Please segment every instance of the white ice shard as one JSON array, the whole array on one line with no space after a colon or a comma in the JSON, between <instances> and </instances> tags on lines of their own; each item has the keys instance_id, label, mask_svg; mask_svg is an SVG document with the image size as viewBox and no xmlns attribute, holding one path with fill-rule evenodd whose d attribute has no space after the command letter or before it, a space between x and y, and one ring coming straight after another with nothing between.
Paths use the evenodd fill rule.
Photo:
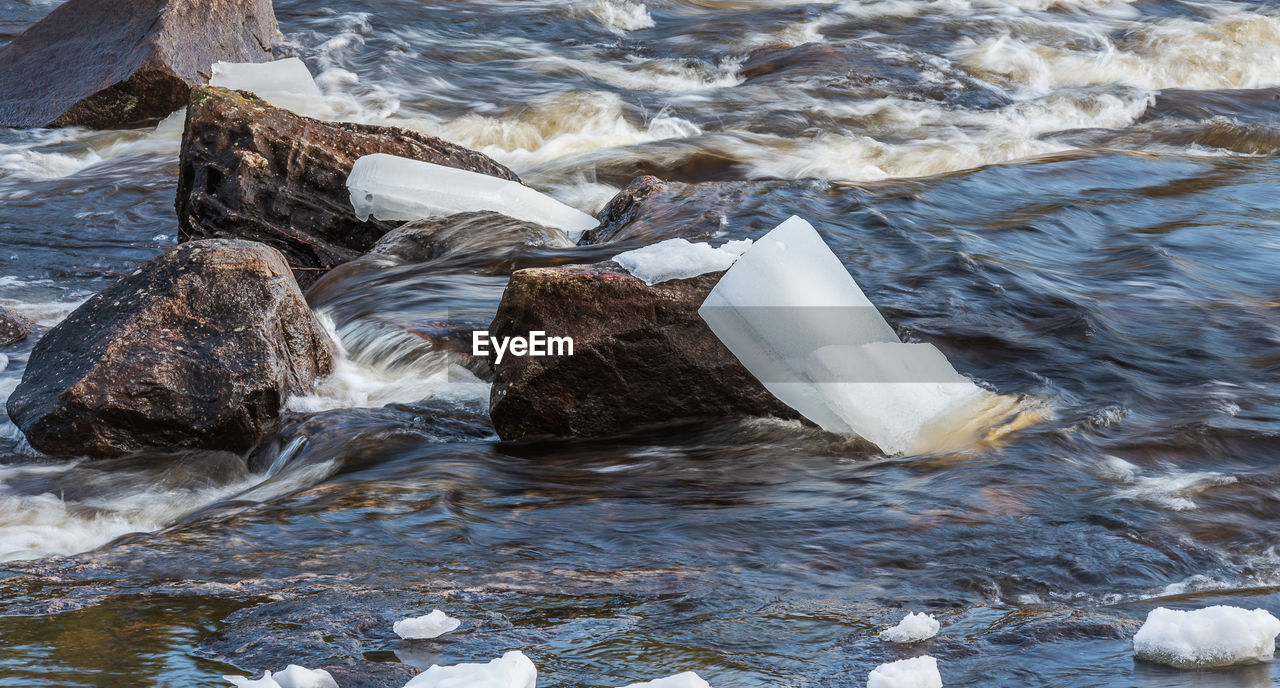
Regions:
<instances>
[{"instance_id":1,"label":"white ice shard","mask_svg":"<svg viewBox=\"0 0 1280 688\"><path fill-rule=\"evenodd\" d=\"M1157 608L1150 611L1145 622L1134 637L1134 655L1140 659L1186 669L1208 668L1270 660L1274 656L1276 639L1280 632L1280 620L1264 609L1247 610L1242 608L1218 605L1190 611Z\"/></svg>"},{"instance_id":2,"label":"white ice shard","mask_svg":"<svg viewBox=\"0 0 1280 688\"><path fill-rule=\"evenodd\" d=\"M675 238L616 255L612 259L634 276L651 285L670 280L691 278L711 272L727 270L752 244L752 240L729 241L716 249L707 243L692 243L682 238Z\"/></svg>"},{"instance_id":3,"label":"white ice shard","mask_svg":"<svg viewBox=\"0 0 1280 688\"><path fill-rule=\"evenodd\" d=\"M241 63L219 62L213 64L209 85L237 90L249 91L273 105L301 114L322 118L332 116L334 111L319 88L306 65L297 57L261 63Z\"/></svg>"},{"instance_id":4,"label":"white ice shard","mask_svg":"<svg viewBox=\"0 0 1280 688\"><path fill-rule=\"evenodd\" d=\"M711 688L710 684L694 672L685 672L673 676L640 683L631 684L623 688Z\"/></svg>"},{"instance_id":5,"label":"white ice shard","mask_svg":"<svg viewBox=\"0 0 1280 688\"><path fill-rule=\"evenodd\" d=\"M903 344L814 228L799 217L792 217L758 240L738 259L704 301L699 313L722 342L773 395L827 431L860 435L892 454L950 448L975 430L975 419L1007 411L997 396L980 388L954 370L944 356L930 344Z\"/></svg>"},{"instance_id":6,"label":"white ice shard","mask_svg":"<svg viewBox=\"0 0 1280 688\"><path fill-rule=\"evenodd\" d=\"M943 684L935 658L930 656L921 656L880 665L871 671L868 677L867 688L942 688Z\"/></svg>"},{"instance_id":7,"label":"white ice shard","mask_svg":"<svg viewBox=\"0 0 1280 688\"><path fill-rule=\"evenodd\" d=\"M499 658L484 664L462 664L447 666L434 665L405 684L404 688L535 688L537 671L533 663L521 651L510 651Z\"/></svg>"},{"instance_id":8,"label":"white ice shard","mask_svg":"<svg viewBox=\"0 0 1280 688\"><path fill-rule=\"evenodd\" d=\"M366 221L371 215L379 220L402 221L448 216L464 212L491 211L521 220L561 229L575 241L582 232L599 225L595 218L520 183L473 172L385 154L373 154L357 160L347 180L352 205L358 218Z\"/></svg>"},{"instance_id":9,"label":"white ice shard","mask_svg":"<svg viewBox=\"0 0 1280 688\"><path fill-rule=\"evenodd\" d=\"M930 615L923 613L908 613L897 625L880 633L879 638L887 642L898 643L910 643L919 642L934 637L940 629L940 623Z\"/></svg>"},{"instance_id":10,"label":"white ice shard","mask_svg":"<svg viewBox=\"0 0 1280 688\"><path fill-rule=\"evenodd\" d=\"M289 665L285 670L274 674L269 670L264 672L264 676L259 679L250 679L246 677L228 676L222 677L238 688L339 688L337 683L328 672L322 669L309 670L297 665Z\"/></svg>"},{"instance_id":11,"label":"white ice shard","mask_svg":"<svg viewBox=\"0 0 1280 688\"><path fill-rule=\"evenodd\" d=\"M436 609L429 614L419 617L400 620L393 624L393 631L403 639L432 639L456 630L460 625L460 620L449 616L440 610Z\"/></svg>"}]
</instances>

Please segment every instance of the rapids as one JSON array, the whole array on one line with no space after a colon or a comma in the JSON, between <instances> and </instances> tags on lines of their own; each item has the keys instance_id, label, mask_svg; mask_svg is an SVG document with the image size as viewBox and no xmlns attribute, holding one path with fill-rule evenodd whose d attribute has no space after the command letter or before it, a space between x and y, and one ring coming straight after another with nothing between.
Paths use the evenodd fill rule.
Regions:
<instances>
[{"instance_id":1,"label":"rapids","mask_svg":"<svg viewBox=\"0 0 1280 688\"><path fill-rule=\"evenodd\" d=\"M592 214L637 174L682 181L775 180L723 214L724 240L758 237L792 214L810 219L902 338L936 344L958 368L1001 392L1045 399L1051 415L976 451L887 459L856 443L783 422L696 423L594 441L499 443L486 419L487 384L405 330L448 319L487 324L515 268L606 260L640 243L567 248L516 246L479 235L466 249L421 264L358 260L326 275L307 296L343 344L337 375L292 408L320 414L284 426L251 463L229 455L75 463L38 457L0 411L0 686L222 686L221 674L363 662L365 667L483 662L519 648L539 666L541 686L616 686L693 670L716 686L861 686L877 664L929 653L949 686L1270 686L1280 675L1271 665L1190 674L1133 661L1131 635L1150 608L1223 604L1280 609L1280 158L1280 11L1274 3L1221 0L453 0L276 0L289 51L306 60L338 118L415 128L488 153L564 203ZM175 116L146 131L0 130L0 303L50 327L96 291L177 241L173 206L182 120ZM938 636L917 646L892 647L876 637L910 611L930 612L943 624ZM464 624L438 641L399 641L391 624L439 608ZM0 0L0 44L58 4L47 0ZM742 75L754 47L818 43L766 75ZM0 399L17 385L32 345L27 341L0 364ZM369 685L401 686L403 676L368 669Z\"/></svg>"}]
</instances>

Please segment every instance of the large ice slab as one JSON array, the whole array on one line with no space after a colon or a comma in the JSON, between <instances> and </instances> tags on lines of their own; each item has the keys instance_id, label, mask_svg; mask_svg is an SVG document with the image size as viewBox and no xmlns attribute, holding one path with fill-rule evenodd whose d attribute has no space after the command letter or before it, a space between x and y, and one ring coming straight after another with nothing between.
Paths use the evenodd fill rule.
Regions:
<instances>
[{"instance_id":1,"label":"large ice slab","mask_svg":"<svg viewBox=\"0 0 1280 688\"><path fill-rule=\"evenodd\" d=\"M308 116L325 118L334 115L333 108L319 88L306 65L298 57L262 63L240 63L218 62L213 65L209 85L231 89L249 91L275 106Z\"/></svg>"},{"instance_id":2,"label":"large ice slab","mask_svg":"<svg viewBox=\"0 0 1280 688\"><path fill-rule=\"evenodd\" d=\"M1186 669L1217 667L1270 660L1274 656L1276 639L1280 632L1280 620L1264 609L1247 610L1242 608L1218 605L1190 611L1157 608L1152 610L1134 638L1134 653L1140 659Z\"/></svg>"},{"instance_id":3,"label":"large ice slab","mask_svg":"<svg viewBox=\"0 0 1280 688\"><path fill-rule=\"evenodd\" d=\"M238 688L338 688L338 684L327 671L320 669L310 670L297 665L289 665L285 670L274 674L270 671L265 671L263 677L259 679L251 679L244 677L226 676L222 677Z\"/></svg>"},{"instance_id":4,"label":"large ice slab","mask_svg":"<svg viewBox=\"0 0 1280 688\"><path fill-rule=\"evenodd\" d=\"M405 684L404 688L535 688L537 671L533 663L521 651L510 651L499 658L484 664L462 664L447 666L434 665Z\"/></svg>"},{"instance_id":5,"label":"large ice slab","mask_svg":"<svg viewBox=\"0 0 1280 688\"><path fill-rule=\"evenodd\" d=\"M943 354L930 344L903 344L814 228L799 217L792 217L761 238L736 261L704 301L699 313L722 342L773 395L827 431L859 435L892 454L948 449L967 444L986 421L1009 410L1004 399L984 390L954 370Z\"/></svg>"},{"instance_id":6,"label":"large ice slab","mask_svg":"<svg viewBox=\"0 0 1280 688\"><path fill-rule=\"evenodd\" d=\"M871 671L868 678L867 688L942 688L943 684L935 658L930 656L921 656L880 665Z\"/></svg>"},{"instance_id":7,"label":"large ice slab","mask_svg":"<svg viewBox=\"0 0 1280 688\"><path fill-rule=\"evenodd\" d=\"M347 182L356 216L364 221L372 216L380 220L405 221L448 216L464 212L491 211L521 220L561 229L575 241L582 232L599 225L595 218L520 183L468 171L385 154L375 154L360 158L354 165Z\"/></svg>"}]
</instances>

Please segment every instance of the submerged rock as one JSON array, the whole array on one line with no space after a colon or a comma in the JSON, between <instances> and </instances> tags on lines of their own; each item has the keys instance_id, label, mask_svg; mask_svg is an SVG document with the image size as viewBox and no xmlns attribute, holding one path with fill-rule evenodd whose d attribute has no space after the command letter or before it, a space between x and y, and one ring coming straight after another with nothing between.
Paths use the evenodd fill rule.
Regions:
<instances>
[{"instance_id":1,"label":"submerged rock","mask_svg":"<svg viewBox=\"0 0 1280 688\"><path fill-rule=\"evenodd\" d=\"M514 273L489 332L492 338L527 337L532 330L573 339L573 356L520 357L508 354L496 365L489 413L499 436L508 441L540 436L601 436L642 425L689 418L771 416L793 420L800 416L771 395L718 340L696 312L722 273L647 285L612 262L602 264L529 269Z\"/></svg>"},{"instance_id":2,"label":"submerged rock","mask_svg":"<svg viewBox=\"0 0 1280 688\"><path fill-rule=\"evenodd\" d=\"M215 240L187 243L156 258L87 301L41 339L31 354L23 380L8 400L8 413L35 448L46 453L110 457L145 448L197 448L244 452L278 418L287 396L312 389L317 378L333 370L332 344L306 304L280 253L254 242Z\"/></svg>"},{"instance_id":3,"label":"submerged rock","mask_svg":"<svg viewBox=\"0 0 1280 688\"><path fill-rule=\"evenodd\" d=\"M7 346L25 340L30 334L33 328L31 321L21 314L9 309L0 307L0 347Z\"/></svg>"},{"instance_id":4,"label":"submerged rock","mask_svg":"<svg viewBox=\"0 0 1280 688\"><path fill-rule=\"evenodd\" d=\"M639 177L613 198L599 214L600 226L583 233L578 242L581 246L626 241L643 245L673 238L682 238L696 242L715 238L725 230L724 219L731 210L740 207L750 197L794 182L753 181L749 182L705 182L696 184L662 181L654 176Z\"/></svg>"},{"instance_id":5,"label":"submerged rock","mask_svg":"<svg viewBox=\"0 0 1280 688\"><path fill-rule=\"evenodd\" d=\"M271 60L270 47L281 37L270 0L69 0L0 50L0 127L83 126L104 129L148 123L164 117L186 105L192 87L206 82L216 61L257 62Z\"/></svg>"},{"instance_id":6,"label":"submerged rock","mask_svg":"<svg viewBox=\"0 0 1280 688\"><path fill-rule=\"evenodd\" d=\"M355 161L368 154L387 153L517 181L516 174L484 155L431 136L389 127L319 121L279 109L248 93L203 87L193 91L182 145L180 175L176 205L182 240L209 238L244 238L265 243L283 252L300 284L307 286L329 268L355 258L370 249L385 234L402 222L359 221L352 207L346 183Z\"/></svg>"}]
</instances>

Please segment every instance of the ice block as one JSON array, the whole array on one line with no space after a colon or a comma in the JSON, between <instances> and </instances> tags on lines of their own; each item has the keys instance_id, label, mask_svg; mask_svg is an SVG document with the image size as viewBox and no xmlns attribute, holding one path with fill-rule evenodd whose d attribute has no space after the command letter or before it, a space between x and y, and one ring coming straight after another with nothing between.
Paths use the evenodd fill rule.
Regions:
<instances>
[{"instance_id":1,"label":"ice block","mask_svg":"<svg viewBox=\"0 0 1280 688\"><path fill-rule=\"evenodd\" d=\"M373 154L357 160L346 182L357 218L365 220L372 216L380 220L397 221L442 217L465 212L490 211L518 219L561 229L575 241L582 232L599 225L595 218L520 183L468 171L385 154Z\"/></svg>"}]
</instances>

